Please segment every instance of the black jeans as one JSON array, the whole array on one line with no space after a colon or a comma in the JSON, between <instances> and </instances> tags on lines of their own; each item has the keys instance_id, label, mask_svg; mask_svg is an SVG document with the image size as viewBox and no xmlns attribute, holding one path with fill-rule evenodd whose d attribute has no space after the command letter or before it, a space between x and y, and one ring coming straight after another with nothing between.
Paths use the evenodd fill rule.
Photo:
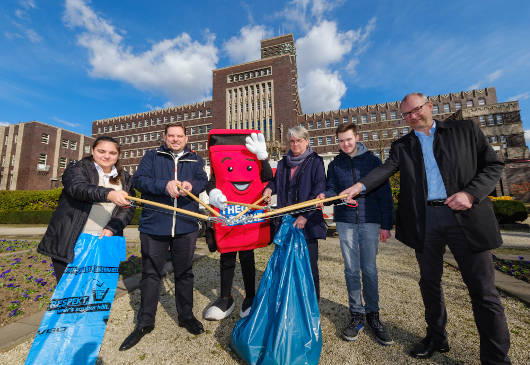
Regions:
<instances>
[{"instance_id":1,"label":"black jeans","mask_svg":"<svg viewBox=\"0 0 530 365\"><path fill-rule=\"evenodd\" d=\"M320 300L320 289L319 280L318 257L318 239L307 239L306 237L306 241L308 249L313 279L317 297L318 300Z\"/></svg>"},{"instance_id":2,"label":"black jeans","mask_svg":"<svg viewBox=\"0 0 530 365\"><path fill-rule=\"evenodd\" d=\"M164 267L168 253L168 247L171 255L175 285L175 295L176 307L179 319L187 319L192 317L194 276L192 270L192 261L196 245L197 231L189 233L178 235L174 237L166 236L158 236L140 233L142 261L142 277L140 285L141 293L141 303L138 315L137 325L141 327L154 325L157 308L160 292L160 285Z\"/></svg>"},{"instance_id":3,"label":"black jeans","mask_svg":"<svg viewBox=\"0 0 530 365\"><path fill-rule=\"evenodd\" d=\"M467 242L462 230L458 225L452 210L448 206L434 207L428 206L426 217L426 232L424 244L422 251L415 251L420 270L420 288L425 308L425 317L427 324L427 335L438 341L443 341L447 336L445 329L447 321L447 315L441 283L443 268L443 257L447 243L456 261L471 298L474 317L480 338L480 356L482 364L511 364L507 355L510 344L510 339L503 308L494 281L495 277L492 257L489 251L476 252L469 249Z\"/></svg>"},{"instance_id":4,"label":"black jeans","mask_svg":"<svg viewBox=\"0 0 530 365\"><path fill-rule=\"evenodd\" d=\"M246 297L254 297L255 293L255 265L254 250L246 250L244 251L239 251L239 257L242 273ZM232 287L235 269L236 259L237 252L229 252L220 254L220 265L221 287L221 297L226 297L230 296Z\"/></svg>"}]
</instances>

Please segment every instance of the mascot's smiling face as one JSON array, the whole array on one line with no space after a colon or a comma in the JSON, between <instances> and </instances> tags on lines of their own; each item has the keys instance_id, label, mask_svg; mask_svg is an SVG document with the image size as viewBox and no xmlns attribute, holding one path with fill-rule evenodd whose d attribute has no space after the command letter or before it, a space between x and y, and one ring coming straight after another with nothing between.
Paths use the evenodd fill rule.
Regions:
<instances>
[{"instance_id":1,"label":"mascot's smiling face","mask_svg":"<svg viewBox=\"0 0 530 365\"><path fill-rule=\"evenodd\" d=\"M212 161L212 165L216 182L216 187L222 191L227 196L228 200L233 200L237 197L238 201L247 202L241 198L249 196L249 201L253 201L257 195L260 195L263 188L263 185L260 178L261 164L257 159L255 155L251 153L243 146L223 146L223 151L217 151L213 154Z\"/></svg>"}]
</instances>

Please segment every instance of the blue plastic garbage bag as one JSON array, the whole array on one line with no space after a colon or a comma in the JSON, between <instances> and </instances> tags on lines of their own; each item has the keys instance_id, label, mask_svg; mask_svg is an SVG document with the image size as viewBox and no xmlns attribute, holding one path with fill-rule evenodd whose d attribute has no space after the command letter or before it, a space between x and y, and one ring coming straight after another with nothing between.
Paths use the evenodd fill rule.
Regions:
<instances>
[{"instance_id":1,"label":"blue plastic garbage bag","mask_svg":"<svg viewBox=\"0 0 530 365\"><path fill-rule=\"evenodd\" d=\"M68 265L53 295L36 335L25 364L94 364L97 358L106 327L119 276L119 262L125 260L125 238L118 236L97 238L99 237L84 233L79 236L75 246L74 261Z\"/></svg>"},{"instance_id":2,"label":"blue plastic garbage bag","mask_svg":"<svg viewBox=\"0 0 530 365\"><path fill-rule=\"evenodd\" d=\"M271 256L252 305L250 314L236 323L232 335L230 346L237 352L239 356L250 364L274 365L318 364L322 346L320 317L318 303L314 286L307 247L302 231L293 227L294 220L293 216L285 216L273 242L277 245Z\"/></svg>"}]
</instances>

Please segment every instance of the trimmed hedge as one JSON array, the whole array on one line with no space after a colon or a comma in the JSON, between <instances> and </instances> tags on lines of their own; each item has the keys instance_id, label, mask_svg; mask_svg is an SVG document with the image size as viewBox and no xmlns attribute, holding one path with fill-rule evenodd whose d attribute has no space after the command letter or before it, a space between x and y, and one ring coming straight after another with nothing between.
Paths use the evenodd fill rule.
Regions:
<instances>
[{"instance_id":1,"label":"trimmed hedge","mask_svg":"<svg viewBox=\"0 0 530 365\"><path fill-rule=\"evenodd\" d=\"M527 210L523 202L515 200L496 200L491 203L493 203L493 207L497 221L501 224L509 224L526 220L528 216Z\"/></svg>"},{"instance_id":2,"label":"trimmed hedge","mask_svg":"<svg viewBox=\"0 0 530 365\"><path fill-rule=\"evenodd\" d=\"M31 211L50 210L54 210L57 206L58 201L62 188L58 188L50 190L26 191L22 190L16 191L12 191L0 190L0 211Z\"/></svg>"},{"instance_id":3,"label":"trimmed hedge","mask_svg":"<svg viewBox=\"0 0 530 365\"><path fill-rule=\"evenodd\" d=\"M0 211L0 223L5 224L48 224L54 211L55 210L35 210L31 211L17 210L10 210L6 211Z\"/></svg>"}]
</instances>

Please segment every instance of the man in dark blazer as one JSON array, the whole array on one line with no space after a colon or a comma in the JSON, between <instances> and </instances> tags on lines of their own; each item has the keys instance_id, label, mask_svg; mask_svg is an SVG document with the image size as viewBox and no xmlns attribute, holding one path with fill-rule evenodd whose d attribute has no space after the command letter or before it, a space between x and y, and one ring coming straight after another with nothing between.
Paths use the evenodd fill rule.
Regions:
<instances>
[{"instance_id":1,"label":"man in dark blazer","mask_svg":"<svg viewBox=\"0 0 530 365\"><path fill-rule=\"evenodd\" d=\"M499 247L502 241L495 216L488 195L494 188L501 175L503 165L476 124L469 120L455 121L435 121L432 116L433 105L422 93L411 93L403 99L400 107L402 115L413 131L394 142L391 147L390 155L384 164L341 193L349 193L348 202L365 189L369 193L396 172L400 170L400 192L396 217L396 239L415 249L420 271L420 288L425 308L425 317L427 324L427 336L410 350L410 355L417 358L429 358L435 351L448 352L449 348L446 330L447 316L441 284L443 268L443 255L447 243L457 262L470 295L474 316L480 337L480 356L482 364L510 364L508 353L510 340L504 311L494 284L494 269L491 254L488 250Z\"/></svg>"}]
</instances>

